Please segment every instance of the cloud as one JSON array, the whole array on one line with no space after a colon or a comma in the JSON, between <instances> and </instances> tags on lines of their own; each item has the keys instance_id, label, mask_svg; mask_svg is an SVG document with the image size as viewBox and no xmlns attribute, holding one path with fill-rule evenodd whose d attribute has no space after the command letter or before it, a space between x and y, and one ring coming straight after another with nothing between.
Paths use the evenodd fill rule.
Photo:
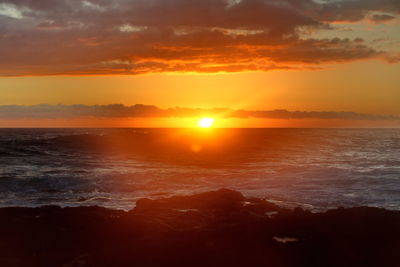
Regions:
<instances>
[{"instance_id":1,"label":"cloud","mask_svg":"<svg viewBox=\"0 0 400 267\"><path fill-rule=\"evenodd\" d=\"M346 39L336 37L331 23L339 21L359 21L370 16L372 12L382 12L371 17L377 23L385 22L400 12L399 2L395 0L357 0L318 2L310 0L152 0L43 0L39 1L21 0L0 0L0 76L37 75L56 75L137 74L153 72L232 72L252 70L265 71L275 69L309 69L324 64L376 58L385 59L390 57L389 52L376 50L358 38ZM315 39L309 33L322 29L330 30L333 38Z\"/></svg>"},{"instance_id":2,"label":"cloud","mask_svg":"<svg viewBox=\"0 0 400 267\"><path fill-rule=\"evenodd\" d=\"M76 118L80 117L85 118L89 117L104 118L162 118L171 117L182 118L206 116L216 116L226 118L257 118L280 119L334 119L357 120L393 120L400 121L400 116L390 115L364 114L352 112L334 112L328 111L324 112L310 111L265 110L235 110L227 108L215 108L211 109L191 108L184 108L178 107L166 109L161 109L155 106L149 105L138 104L131 106L126 106L121 104L103 105L96 105L92 106L86 105L51 105L44 104L40 105L23 106L19 105L6 105L0 106L0 118L5 119L61 119Z\"/></svg>"},{"instance_id":3,"label":"cloud","mask_svg":"<svg viewBox=\"0 0 400 267\"><path fill-rule=\"evenodd\" d=\"M15 19L21 19L23 18L21 10L17 9L14 5L6 3L0 3L0 15Z\"/></svg>"},{"instance_id":4,"label":"cloud","mask_svg":"<svg viewBox=\"0 0 400 267\"><path fill-rule=\"evenodd\" d=\"M395 20L396 18L395 16L384 14L375 14L371 16L370 19L373 23L380 24L378 23L383 23Z\"/></svg>"},{"instance_id":5,"label":"cloud","mask_svg":"<svg viewBox=\"0 0 400 267\"><path fill-rule=\"evenodd\" d=\"M329 0L324 4L320 5L316 7L316 11L315 13L319 20L327 22L356 22L368 17L371 13L376 12L382 12L390 14L400 14L400 2L396 0Z\"/></svg>"}]
</instances>

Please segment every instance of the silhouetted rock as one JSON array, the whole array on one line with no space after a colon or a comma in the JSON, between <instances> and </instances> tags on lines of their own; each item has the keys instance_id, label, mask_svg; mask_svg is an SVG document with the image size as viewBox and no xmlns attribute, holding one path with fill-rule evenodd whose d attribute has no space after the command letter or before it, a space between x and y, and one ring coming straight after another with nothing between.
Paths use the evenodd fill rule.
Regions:
<instances>
[{"instance_id":1,"label":"silhouetted rock","mask_svg":"<svg viewBox=\"0 0 400 267\"><path fill-rule=\"evenodd\" d=\"M94 207L63 208L52 206L37 208L0 208L0 266L256 266L288 267L293 266L371 266L396 267L400 266L400 212L368 207L348 208L340 208L321 213L314 213L298 208L294 210L285 209L261 199L245 197L237 191L222 189L217 191L198 194L190 196L178 196L156 200L144 199L139 200L135 209L127 212Z\"/></svg>"}]
</instances>

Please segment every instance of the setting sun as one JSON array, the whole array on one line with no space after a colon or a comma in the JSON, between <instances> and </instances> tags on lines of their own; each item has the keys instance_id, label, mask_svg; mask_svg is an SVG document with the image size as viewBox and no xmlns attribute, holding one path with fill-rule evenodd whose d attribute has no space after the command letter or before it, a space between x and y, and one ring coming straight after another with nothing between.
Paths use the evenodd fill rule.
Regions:
<instances>
[{"instance_id":1,"label":"setting sun","mask_svg":"<svg viewBox=\"0 0 400 267\"><path fill-rule=\"evenodd\" d=\"M213 126L215 120L212 118L211 118L205 117L207 118L203 118L198 121L198 126L202 128L209 128Z\"/></svg>"}]
</instances>

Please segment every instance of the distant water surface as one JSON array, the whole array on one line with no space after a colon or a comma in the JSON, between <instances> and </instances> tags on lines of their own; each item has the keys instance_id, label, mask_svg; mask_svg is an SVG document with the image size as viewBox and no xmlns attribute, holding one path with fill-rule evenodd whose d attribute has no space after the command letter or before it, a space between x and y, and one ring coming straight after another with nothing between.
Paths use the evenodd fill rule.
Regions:
<instances>
[{"instance_id":1,"label":"distant water surface","mask_svg":"<svg viewBox=\"0 0 400 267\"><path fill-rule=\"evenodd\" d=\"M76 206L96 205L119 209L131 209L138 198L147 197L154 198L165 197L177 194L189 194L223 188L238 190L248 196L264 197L275 202L292 207L300 205L313 210L324 210L340 206L347 207L365 205L400 210L400 129L185 129L0 129L0 207L13 206L24 206L33 207L45 205Z\"/></svg>"}]
</instances>

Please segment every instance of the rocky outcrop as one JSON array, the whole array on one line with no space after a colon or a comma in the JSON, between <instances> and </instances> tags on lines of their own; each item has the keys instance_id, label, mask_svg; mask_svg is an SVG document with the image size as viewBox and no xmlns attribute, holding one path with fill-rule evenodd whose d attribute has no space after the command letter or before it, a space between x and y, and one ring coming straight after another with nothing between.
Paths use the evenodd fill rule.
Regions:
<instances>
[{"instance_id":1,"label":"rocky outcrop","mask_svg":"<svg viewBox=\"0 0 400 267\"><path fill-rule=\"evenodd\" d=\"M98 207L63 208L52 206L37 208L0 208L0 266L274 266L278 267L283 266L400 266L400 212L368 207L362 207L346 209L340 208L322 213L312 213L301 209L289 210L260 199L243 197L239 192L224 189L217 191L204 193L191 196L179 196L158 200L143 199L139 200L135 209L128 212L112 210Z\"/></svg>"}]
</instances>

